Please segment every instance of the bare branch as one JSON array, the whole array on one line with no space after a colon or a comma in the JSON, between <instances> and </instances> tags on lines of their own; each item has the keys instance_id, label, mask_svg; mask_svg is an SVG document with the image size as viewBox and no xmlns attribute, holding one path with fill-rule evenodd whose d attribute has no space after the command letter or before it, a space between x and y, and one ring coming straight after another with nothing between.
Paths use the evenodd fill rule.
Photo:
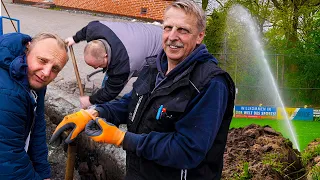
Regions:
<instances>
[{"instance_id":1,"label":"bare branch","mask_svg":"<svg viewBox=\"0 0 320 180\"><path fill-rule=\"evenodd\" d=\"M218 0L216 0L217 4L218 2L222 8L224 8L223 4Z\"/></svg>"}]
</instances>

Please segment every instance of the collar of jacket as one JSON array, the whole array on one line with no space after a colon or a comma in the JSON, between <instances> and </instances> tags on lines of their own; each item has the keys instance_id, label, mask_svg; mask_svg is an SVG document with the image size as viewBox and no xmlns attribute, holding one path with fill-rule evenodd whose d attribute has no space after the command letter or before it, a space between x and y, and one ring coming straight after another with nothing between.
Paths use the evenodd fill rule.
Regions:
<instances>
[{"instance_id":1,"label":"collar of jacket","mask_svg":"<svg viewBox=\"0 0 320 180\"><path fill-rule=\"evenodd\" d=\"M190 67L195 61L199 61L201 62L210 60L218 64L218 62L208 51L205 45L203 44L201 44L197 46L196 47L191 54L190 54L181 62L171 71L166 75L168 79L169 78L174 77L181 73ZM167 64L168 62L167 57L163 49L159 54L156 61L157 67L158 70L160 74L164 76L164 75L167 70Z\"/></svg>"},{"instance_id":2,"label":"collar of jacket","mask_svg":"<svg viewBox=\"0 0 320 180\"><path fill-rule=\"evenodd\" d=\"M172 78L166 79L158 85L157 86L154 90L154 92L158 92L161 91L161 93L159 95L158 93L152 94L152 98L154 96L165 95L169 94L174 90L179 87L188 85L189 84L190 74L191 72L194 68L197 63L197 61L195 61L195 62L185 69L184 71ZM162 91L163 89L167 89L166 91Z\"/></svg>"},{"instance_id":3,"label":"collar of jacket","mask_svg":"<svg viewBox=\"0 0 320 180\"><path fill-rule=\"evenodd\" d=\"M109 64L105 67L107 68L103 68L103 72L104 74L107 70L111 61L112 57L111 48L108 42L104 39L97 39L100 41L104 44L106 52L108 57L107 56L108 60L107 64Z\"/></svg>"},{"instance_id":4,"label":"collar of jacket","mask_svg":"<svg viewBox=\"0 0 320 180\"><path fill-rule=\"evenodd\" d=\"M163 79L160 83L161 84L161 89L170 86L165 82L171 80L169 79L173 79L174 80L170 83L175 83L181 79L186 75L190 73L197 62L213 61L217 64L218 62L208 51L205 45L201 44L197 46L189 56L188 56L171 71L165 76L166 75L164 75L167 70L168 62L167 57L163 49L158 56L156 60L156 64L159 74L162 78ZM159 86L160 87L158 83L157 84L156 90ZM167 84L167 85L163 86L163 84Z\"/></svg>"}]
</instances>

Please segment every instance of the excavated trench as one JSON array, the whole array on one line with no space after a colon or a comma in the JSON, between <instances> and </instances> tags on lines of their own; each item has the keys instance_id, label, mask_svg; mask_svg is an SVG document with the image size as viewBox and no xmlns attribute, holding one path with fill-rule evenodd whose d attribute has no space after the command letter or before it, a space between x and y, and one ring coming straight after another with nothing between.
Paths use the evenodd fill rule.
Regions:
<instances>
[{"instance_id":1,"label":"excavated trench","mask_svg":"<svg viewBox=\"0 0 320 180\"><path fill-rule=\"evenodd\" d=\"M114 180L123 179L125 169L124 158L124 151L120 149L110 145L100 145L93 142L82 134L77 139L77 152L75 164L74 179L78 180L82 179L89 180L103 180L107 179L110 180ZM51 165L52 171L52 180L63 180L65 179L67 156L67 144L62 143L58 146L48 145L49 153L49 161ZM47 121L47 134L48 140L54 130L56 125L50 123L50 121ZM51 119L47 116L47 120Z\"/></svg>"},{"instance_id":2,"label":"excavated trench","mask_svg":"<svg viewBox=\"0 0 320 180\"><path fill-rule=\"evenodd\" d=\"M125 152L122 148L118 148L112 145L102 144L96 143L83 134L82 134L76 138L77 152L75 163L74 179L99 180L114 180L123 179L125 172ZM65 83L54 83L48 87L45 101L47 126L47 143L49 140L58 123L68 114L78 111L79 103L78 99L79 95L75 81ZM60 145L48 145L49 153L49 160L52 170L52 180L64 180L65 178L67 155L67 145L62 142ZM90 93L95 87L93 83L86 82L85 92ZM121 126L120 128L126 128Z\"/></svg>"}]
</instances>

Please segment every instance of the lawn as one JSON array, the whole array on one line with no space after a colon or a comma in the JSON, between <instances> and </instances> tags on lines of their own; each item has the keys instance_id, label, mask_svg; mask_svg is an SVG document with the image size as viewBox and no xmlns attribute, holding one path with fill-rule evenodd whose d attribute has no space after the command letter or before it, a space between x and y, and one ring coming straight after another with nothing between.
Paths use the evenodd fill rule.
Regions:
<instances>
[{"instance_id":1,"label":"lawn","mask_svg":"<svg viewBox=\"0 0 320 180\"><path fill-rule=\"evenodd\" d=\"M295 121L291 121L293 126L300 149L300 151L303 151L311 141L317 138L320 138L320 122L308 121L301 121L293 120ZM257 119L235 118L233 118L231 123L230 128L236 128L243 127L247 126L251 124L257 124L262 126L267 125L268 125L278 132L282 133L284 137L291 139L290 136L289 129L286 124L285 121L281 120L275 120Z\"/></svg>"}]
</instances>

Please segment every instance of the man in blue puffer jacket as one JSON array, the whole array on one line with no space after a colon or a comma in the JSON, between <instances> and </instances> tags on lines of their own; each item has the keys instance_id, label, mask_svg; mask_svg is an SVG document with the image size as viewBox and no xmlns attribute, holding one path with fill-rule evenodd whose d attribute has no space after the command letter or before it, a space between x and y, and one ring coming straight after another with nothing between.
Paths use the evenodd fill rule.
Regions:
<instances>
[{"instance_id":1,"label":"man in blue puffer jacket","mask_svg":"<svg viewBox=\"0 0 320 180\"><path fill-rule=\"evenodd\" d=\"M66 45L63 40L56 35L48 33L41 33L37 35L32 39L27 35L19 33L11 33L0 36L0 133L0 180L13 179L17 180L28 179L50 179L50 166L47 160L48 151L46 143L46 133L45 131L46 125L44 117L44 98L46 90L46 86L54 79L66 63L68 58Z\"/></svg>"}]
</instances>

